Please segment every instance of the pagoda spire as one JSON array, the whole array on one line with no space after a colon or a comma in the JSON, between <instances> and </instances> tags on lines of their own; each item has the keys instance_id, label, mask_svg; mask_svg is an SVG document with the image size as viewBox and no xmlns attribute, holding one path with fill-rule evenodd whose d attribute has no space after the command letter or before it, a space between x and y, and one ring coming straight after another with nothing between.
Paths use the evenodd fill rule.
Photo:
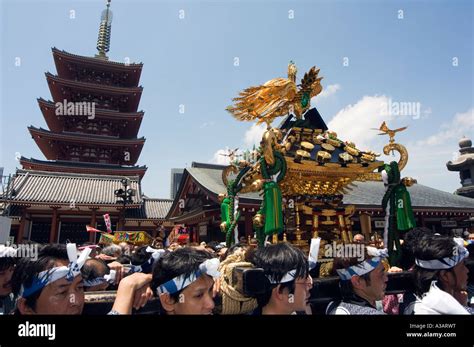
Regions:
<instances>
[{"instance_id":1,"label":"pagoda spire","mask_svg":"<svg viewBox=\"0 0 474 347\"><path fill-rule=\"evenodd\" d=\"M112 11L110 9L110 4L111 0L107 0L107 8L102 11L98 37L97 44L97 49L99 53L96 57L101 59L108 60L106 54L109 50L110 46L111 26L113 15Z\"/></svg>"}]
</instances>

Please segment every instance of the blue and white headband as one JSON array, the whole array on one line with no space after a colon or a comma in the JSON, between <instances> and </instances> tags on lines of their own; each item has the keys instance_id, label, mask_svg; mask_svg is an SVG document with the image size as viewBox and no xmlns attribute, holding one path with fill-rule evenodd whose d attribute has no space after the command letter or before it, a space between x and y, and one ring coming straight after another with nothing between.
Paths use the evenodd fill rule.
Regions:
<instances>
[{"instance_id":1,"label":"blue and white headband","mask_svg":"<svg viewBox=\"0 0 474 347\"><path fill-rule=\"evenodd\" d=\"M311 239L310 249L308 257L309 269L310 271L316 267L318 257L321 237ZM292 269L285 274L280 281L276 281L275 279L268 275L266 276L271 284L277 284L286 283L295 280L297 269Z\"/></svg>"},{"instance_id":2,"label":"blue and white headband","mask_svg":"<svg viewBox=\"0 0 474 347\"><path fill-rule=\"evenodd\" d=\"M388 249L386 248L380 249L375 247L369 246L366 247L367 255L368 255L372 257L377 257L386 258L389 256Z\"/></svg>"},{"instance_id":3,"label":"blue and white headband","mask_svg":"<svg viewBox=\"0 0 474 347\"><path fill-rule=\"evenodd\" d=\"M106 275L103 277L97 277L90 280L84 280L83 283L84 287L91 287L102 284L108 282L108 280L104 277L107 276L109 275Z\"/></svg>"},{"instance_id":4,"label":"blue and white headband","mask_svg":"<svg viewBox=\"0 0 474 347\"><path fill-rule=\"evenodd\" d=\"M216 278L220 276L218 269L220 262L216 257L212 259L208 259L199 265L199 269L193 273L189 275L183 274L172 279L161 285L157 287L157 292L159 295L167 293L172 294L176 293L182 290L198 279L202 274L206 274L214 278Z\"/></svg>"},{"instance_id":5,"label":"blue and white headband","mask_svg":"<svg viewBox=\"0 0 474 347\"><path fill-rule=\"evenodd\" d=\"M70 242L67 246L67 251L69 262L68 266L55 267L41 272L33 278L32 285L28 287L21 286L19 296L26 298L50 284L60 279L65 278L70 282L77 276L81 274L81 269L88 257L91 251L90 248L85 249L78 258L76 244Z\"/></svg>"},{"instance_id":6,"label":"blue and white headband","mask_svg":"<svg viewBox=\"0 0 474 347\"><path fill-rule=\"evenodd\" d=\"M373 257L365 260L358 264L356 264L344 269L337 269L336 271L339 276L341 280L350 280L354 276L362 276L374 270L380 263L383 259L387 257L388 253L388 249L377 249L374 247L367 247L367 253Z\"/></svg>"},{"instance_id":7,"label":"blue and white headband","mask_svg":"<svg viewBox=\"0 0 474 347\"><path fill-rule=\"evenodd\" d=\"M415 264L420 267L424 269L433 270L442 270L451 269L459 263L465 258L469 256L468 250L464 247L457 244L457 249L456 247L454 253L451 257L447 257L440 259L424 260L415 258Z\"/></svg>"},{"instance_id":8,"label":"blue and white headband","mask_svg":"<svg viewBox=\"0 0 474 347\"><path fill-rule=\"evenodd\" d=\"M115 281L116 274L116 270L110 270L109 274L107 274L102 277L97 277L90 280L84 280L82 284L86 287L90 287L102 284L106 282L110 283L114 283Z\"/></svg>"},{"instance_id":9,"label":"blue and white headband","mask_svg":"<svg viewBox=\"0 0 474 347\"><path fill-rule=\"evenodd\" d=\"M153 265L161 256L167 252L166 250L162 249L155 249L149 246L146 248L146 252L151 253L151 255L149 259L144 263L140 265L132 265L128 274L131 274L137 272L145 273L149 273L152 271Z\"/></svg>"}]
</instances>

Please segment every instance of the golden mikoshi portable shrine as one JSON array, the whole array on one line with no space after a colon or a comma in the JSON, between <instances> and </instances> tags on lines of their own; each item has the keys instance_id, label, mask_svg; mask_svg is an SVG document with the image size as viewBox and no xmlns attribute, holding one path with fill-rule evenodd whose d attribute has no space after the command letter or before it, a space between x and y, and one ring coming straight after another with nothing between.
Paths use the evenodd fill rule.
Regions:
<instances>
[{"instance_id":1,"label":"golden mikoshi portable shrine","mask_svg":"<svg viewBox=\"0 0 474 347\"><path fill-rule=\"evenodd\" d=\"M379 127L380 135L390 135L389 143L382 149L386 155L396 150L400 155L399 162L387 164L377 159L381 154L360 149L348 139L340 139L336 133L328 128L316 108L311 108L311 99L322 92L320 72L314 67L304 74L300 84L296 83L297 67L290 61L287 78L275 78L260 86L248 88L242 91L227 110L239 121L255 121L268 124L259 147L256 151L252 162L244 160L235 161L222 172L222 179L228 191L220 195L221 205L221 230L225 233L228 246L234 242L234 229L240 215L238 205L238 194L252 191L261 193L263 199L261 207L253 218L254 229L260 246L271 236L271 241L286 240L303 249L308 249L310 238L321 237L321 247L328 243L352 243L351 219L356 209L351 205L343 205L343 196L357 181L376 180L387 187L382 204L387 214L386 221L385 245L396 259L400 248L398 231L412 228L415 224L406 186L412 185L415 180L408 178L400 179L399 171L407 164L408 154L404 146L395 142L394 134L406 128L392 130L384 123ZM281 115L286 117L277 129L270 126L273 120ZM396 205L399 201L406 202L404 206Z\"/></svg>"}]
</instances>

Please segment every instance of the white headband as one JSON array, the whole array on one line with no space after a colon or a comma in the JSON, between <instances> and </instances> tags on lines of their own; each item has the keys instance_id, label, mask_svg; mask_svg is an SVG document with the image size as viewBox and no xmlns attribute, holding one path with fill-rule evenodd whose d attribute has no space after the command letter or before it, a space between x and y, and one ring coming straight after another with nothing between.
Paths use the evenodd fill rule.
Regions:
<instances>
[{"instance_id":1,"label":"white headband","mask_svg":"<svg viewBox=\"0 0 474 347\"><path fill-rule=\"evenodd\" d=\"M178 276L170 280L165 283L158 286L157 291L159 295L166 293L173 294L179 292L198 279L202 274L206 274L214 278L221 276L218 269L220 262L216 257L212 259L208 259L199 265L199 270L196 271L188 275L184 274Z\"/></svg>"},{"instance_id":2,"label":"white headband","mask_svg":"<svg viewBox=\"0 0 474 347\"><path fill-rule=\"evenodd\" d=\"M374 270L380 263L385 256L385 250L379 250L379 256L374 257L369 259L367 259L360 263L349 267L345 269L337 269L336 271L339 276L341 280L350 280L354 276L362 276Z\"/></svg>"},{"instance_id":3,"label":"white headband","mask_svg":"<svg viewBox=\"0 0 474 347\"><path fill-rule=\"evenodd\" d=\"M372 257L379 257L386 258L389 256L387 248L381 249L375 248L377 247L368 246L366 247L367 253L368 255Z\"/></svg>"},{"instance_id":4,"label":"white headband","mask_svg":"<svg viewBox=\"0 0 474 347\"><path fill-rule=\"evenodd\" d=\"M156 261L165 253L166 253L166 250L164 249L156 249L149 246L146 248L146 252L151 253L151 257Z\"/></svg>"},{"instance_id":5,"label":"white headband","mask_svg":"<svg viewBox=\"0 0 474 347\"><path fill-rule=\"evenodd\" d=\"M88 248L81 252L79 258L77 255L77 251L76 244L70 242L67 246L67 251L69 262L68 266L55 267L41 272L36 276L34 278L31 286L25 288L22 284L20 291L19 296L23 297L27 297L48 285L60 279L65 278L69 281L71 281L81 273L81 269L90 253L92 249Z\"/></svg>"},{"instance_id":6,"label":"white headband","mask_svg":"<svg viewBox=\"0 0 474 347\"><path fill-rule=\"evenodd\" d=\"M84 280L83 282L85 287L89 287L101 284L107 282L112 284L115 282L116 274L116 270L110 270L109 274L107 274L102 277L97 277L93 279L89 280Z\"/></svg>"},{"instance_id":7,"label":"white headband","mask_svg":"<svg viewBox=\"0 0 474 347\"><path fill-rule=\"evenodd\" d=\"M130 268L129 274L136 273L134 272L139 272L150 273L152 269L154 263L163 255L167 252L166 250L162 249L155 249L149 246L145 249L147 253L151 253L151 257L144 263L140 265L132 265Z\"/></svg>"},{"instance_id":8,"label":"white headband","mask_svg":"<svg viewBox=\"0 0 474 347\"><path fill-rule=\"evenodd\" d=\"M102 284L107 282L107 280L104 275L104 277L97 277L90 280L85 280L83 281L83 285L86 287L90 287Z\"/></svg>"},{"instance_id":9,"label":"white headband","mask_svg":"<svg viewBox=\"0 0 474 347\"><path fill-rule=\"evenodd\" d=\"M415 264L420 267L425 269L432 270L440 270L451 269L459 263L465 258L469 256L469 253L467 249L457 243L457 247L453 253L455 253L451 257L447 257L440 259L425 260L419 259L415 259Z\"/></svg>"},{"instance_id":10,"label":"white headband","mask_svg":"<svg viewBox=\"0 0 474 347\"><path fill-rule=\"evenodd\" d=\"M311 239L310 249L308 257L309 267L310 271L316 267L317 263L321 238L320 237ZM280 281L277 281L268 275L266 276L271 284L277 284L286 283L294 280L296 275L296 269L292 269L285 274Z\"/></svg>"}]
</instances>

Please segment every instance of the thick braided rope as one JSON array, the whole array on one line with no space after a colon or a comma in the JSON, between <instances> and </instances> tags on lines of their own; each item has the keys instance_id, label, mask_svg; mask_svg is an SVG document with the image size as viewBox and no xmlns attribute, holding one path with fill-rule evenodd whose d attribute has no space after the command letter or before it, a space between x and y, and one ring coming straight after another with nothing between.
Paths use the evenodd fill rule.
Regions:
<instances>
[{"instance_id":1,"label":"thick braided rope","mask_svg":"<svg viewBox=\"0 0 474 347\"><path fill-rule=\"evenodd\" d=\"M258 306L255 298L247 297L238 292L232 285L232 272L235 267L252 267L252 264L244 261L245 255L244 251L240 250L229 256L220 264L219 270L221 274L220 281L220 288L222 299L222 314L243 314L251 312Z\"/></svg>"}]
</instances>

